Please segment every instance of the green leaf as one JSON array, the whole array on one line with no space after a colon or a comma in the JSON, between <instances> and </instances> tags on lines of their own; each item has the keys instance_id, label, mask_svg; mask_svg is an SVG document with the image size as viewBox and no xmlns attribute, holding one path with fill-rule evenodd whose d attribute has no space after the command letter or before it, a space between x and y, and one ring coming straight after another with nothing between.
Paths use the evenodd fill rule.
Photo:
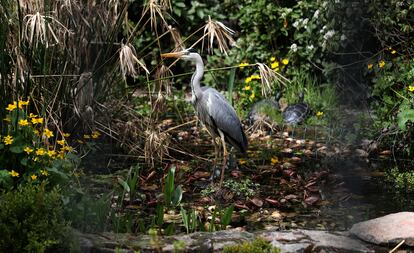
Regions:
<instances>
[{"instance_id":1,"label":"green leaf","mask_svg":"<svg viewBox=\"0 0 414 253\"><path fill-rule=\"evenodd\" d=\"M235 205L232 205L230 206L224 210L224 213L221 219L221 224L223 227L224 230L226 226L230 224L232 215L233 214L234 206Z\"/></svg>"},{"instance_id":2,"label":"green leaf","mask_svg":"<svg viewBox=\"0 0 414 253\"><path fill-rule=\"evenodd\" d=\"M171 167L166 178L165 185L164 193L165 199L167 205L171 205L171 203L174 191L174 187L175 167Z\"/></svg>"},{"instance_id":3,"label":"green leaf","mask_svg":"<svg viewBox=\"0 0 414 253\"><path fill-rule=\"evenodd\" d=\"M182 206L180 212L183 223L183 224L186 229L187 235L189 232L189 219L187 213L187 212Z\"/></svg>"},{"instance_id":4,"label":"green leaf","mask_svg":"<svg viewBox=\"0 0 414 253\"><path fill-rule=\"evenodd\" d=\"M406 123L409 121L414 122L414 110L412 109L407 108L400 111L397 116L397 122L399 127L402 131L406 131Z\"/></svg>"},{"instance_id":5,"label":"green leaf","mask_svg":"<svg viewBox=\"0 0 414 253\"><path fill-rule=\"evenodd\" d=\"M124 191L128 192L128 193L130 192L130 188L127 182L121 178L118 177L118 183L123 187Z\"/></svg>"},{"instance_id":6,"label":"green leaf","mask_svg":"<svg viewBox=\"0 0 414 253\"><path fill-rule=\"evenodd\" d=\"M0 150L4 148L4 144L0 143Z\"/></svg>"},{"instance_id":7,"label":"green leaf","mask_svg":"<svg viewBox=\"0 0 414 253\"><path fill-rule=\"evenodd\" d=\"M14 153L18 154L23 152L24 147L21 145L14 145L16 146L12 146L8 149L13 153Z\"/></svg>"},{"instance_id":8,"label":"green leaf","mask_svg":"<svg viewBox=\"0 0 414 253\"><path fill-rule=\"evenodd\" d=\"M182 192L183 194L182 188L183 187L179 186L174 190L171 201L174 207L175 206L176 206L181 202L182 198Z\"/></svg>"},{"instance_id":9,"label":"green leaf","mask_svg":"<svg viewBox=\"0 0 414 253\"><path fill-rule=\"evenodd\" d=\"M23 158L20 162L22 165L27 166L28 160L27 158Z\"/></svg>"},{"instance_id":10,"label":"green leaf","mask_svg":"<svg viewBox=\"0 0 414 253\"><path fill-rule=\"evenodd\" d=\"M0 187L3 188L10 189L13 185L13 180L8 170L0 170Z\"/></svg>"}]
</instances>

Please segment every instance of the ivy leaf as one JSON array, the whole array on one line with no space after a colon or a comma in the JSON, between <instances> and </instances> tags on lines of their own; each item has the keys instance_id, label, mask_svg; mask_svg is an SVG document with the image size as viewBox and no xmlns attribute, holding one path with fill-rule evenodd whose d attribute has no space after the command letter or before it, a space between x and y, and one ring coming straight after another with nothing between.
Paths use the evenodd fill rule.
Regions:
<instances>
[{"instance_id":1,"label":"ivy leaf","mask_svg":"<svg viewBox=\"0 0 414 253\"><path fill-rule=\"evenodd\" d=\"M409 121L414 122L414 111L413 109L405 108L398 113L397 118L397 122L400 129L404 131L406 130L406 123Z\"/></svg>"}]
</instances>

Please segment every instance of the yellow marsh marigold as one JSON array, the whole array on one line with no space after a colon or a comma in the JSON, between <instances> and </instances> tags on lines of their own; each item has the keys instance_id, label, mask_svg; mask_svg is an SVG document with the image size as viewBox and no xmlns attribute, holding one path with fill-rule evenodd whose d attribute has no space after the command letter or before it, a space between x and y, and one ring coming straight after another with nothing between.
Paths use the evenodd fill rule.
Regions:
<instances>
[{"instance_id":1,"label":"yellow marsh marigold","mask_svg":"<svg viewBox=\"0 0 414 253\"><path fill-rule=\"evenodd\" d=\"M97 131L93 131L91 135L92 138L95 139L100 138L98 137L102 134L101 133Z\"/></svg>"},{"instance_id":2,"label":"yellow marsh marigold","mask_svg":"<svg viewBox=\"0 0 414 253\"><path fill-rule=\"evenodd\" d=\"M243 88L247 91L251 90L251 86L249 85L247 85Z\"/></svg>"},{"instance_id":3,"label":"yellow marsh marigold","mask_svg":"<svg viewBox=\"0 0 414 253\"><path fill-rule=\"evenodd\" d=\"M383 68L385 65L385 61L383 60L381 60L378 65L380 67L378 68Z\"/></svg>"},{"instance_id":4,"label":"yellow marsh marigold","mask_svg":"<svg viewBox=\"0 0 414 253\"><path fill-rule=\"evenodd\" d=\"M46 154L46 152L44 148L41 148L37 149L35 153L37 154L35 155L42 156Z\"/></svg>"},{"instance_id":5,"label":"yellow marsh marigold","mask_svg":"<svg viewBox=\"0 0 414 253\"><path fill-rule=\"evenodd\" d=\"M371 70L373 68L373 64L371 63L367 65L368 70Z\"/></svg>"},{"instance_id":6,"label":"yellow marsh marigold","mask_svg":"<svg viewBox=\"0 0 414 253\"><path fill-rule=\"evenodd\" d=\"M279 62L277 61L271 63L271 68L274 69L278 68L279 66Z\"/></svg>"},{"instance_id":7,"label":"yellow marsh marigold","mask_svg":"<svg viewBox=\"0 0 414 253\"><path fill-rule=\"evenodd\" d=\"M247 163L246 159L239 159L239 164L242 165L246 164Z\"/></svg>"},{"instance_id":8,"label":"yellow marsh marigold","mask_svg":"<svg viewBox=\"0 0 414 253\"><path fill-rule=\"evenodd\" d=\"M255 93L253 91L250 96L250 98L252 101L255 97Z\"/></svg>"},{"instance_id":9,"label":"yellow marsh marigold","mask_svg":"<svg viewBox=\"0 0 414 253\"><path fill-rule=\"evenodd\" d=\"M271 62L274 62L276 59L276 57L272 56L270 59Z\"/></svg>"},{"instance_id":10,"label":"yellow marsh marigold","mask_svg":"<svg viewBox=\"0 0 414 253\"><path fill-rule=\"evenodd\" d=\"M285 66L286 65L289 63L289 59L285 58L282 60L282 62Z\"/></svg>"},{"instance_id":11,"label":"yellow marsh marigold","mask_svg":"<svg viewBox=\"0 0 414 253\"><path fill-rule=\"evenodd\" d=\"M324 113L325 112L319 111L316 113L317 118L318 117L322 117Z\"/></svg>"},{"instance_id":12,"label":"yellow marsh marigold","mask_svg":"<svg viewBox=\"0 0 414 253\"><path fill-rule=\"evenodd\" d=\"M7 105L6 110L10 111L10 112L16 109L17 107L18 106L14 103L15 104L8 104L8 107Z\"/></svg>"},{"instance_id":13,"label":"yellow marsh marigold","mask_svg":"<svg viewBox=\"0 0 414 253\"><path fill-rule=\"evenodd\" d=\"M398 52L396 50L392 50L391 53L392 54L396 54Z\"/></svg>"},{"instance_id":14,"label":"yellow marsh marigold","mask_svg":"<svg viewBox=\"0 0 414 253\"><path fill-rule=\"evenodd\" d=\"M41 175L46 176L48 176L48 171L47 170L43 170L41 169L40 171Z\"/></svg>"},{"instance_id":15,"label":"yellow marsh marigold","mask_svg":"<svg viewBox=\"0 0 414 253\"><path fill-rule=\"evenodd\" d=\"M56 151L54 150L49 150L48 149L47 154L49 157L54 157L56 155Z\"/></svg>"},{"instance_id":16,"label":"yellow marsh marigold","mask_svg":"<svg viewBox=\"0 0 414 253\"><path fill-rule=\"evenodd\" d=\"M29 118L35 118L39 116L32 113L30 113L29 116Z\"/></svg>"},{"instance_id":17,"label":"yellow marsh marigold","mask_svg":"<svg viewBox=\"0 0 414 253\"><path fill-rule=\"evenodd\" d=\"M67 138L71 136L70 135L69 133L63 133L63 137Z\"/></svg>"},{"instance_id":18,"label":"yellow marsh marigold","mask_svg":"<svg viewBox=\"0 0 414 253\"><path fill-rule=\"evenodd\" d=\"M53 132L46 128L45 127L43 134L48 138L53 137L54 136Z\"/></svg>"},{"instance_id":19,"label":"yellow marsh marigold","mask_svg":"<svg viewBox=\"0 0 414 253\"><path fill-rule=\"evenodd\" d=\"M414 92L414 85L410 85L409 87L408 85L408 91L410 92Z\"/></svg>"},{"instance_id":20,"label":"yellow marsh marigold","mask_svg":"<svg viewBox=\"0 0 414 253\"><path fill-rule=\"evenodd\" d=\"M28 154L32 153L34 150L30 147L26 147L22 150Z\"/></svg>"},{"instance_id":21,"label":"yellow marsh marigold","mask_svg":"<svg viewBox=\"0 0 414 253\"><path fill-rule=\"evenodd\" d=\"M83 137L85 139L89 139L92 137L88 134L84 134Z\"/></svg>"},{"instance_id":22,"label":"yellow marsh marigold","mask_svg":"<svg viewBox=\"0 0 414 253\"><path fill-rule=\"evenodd\" d=\"M30 180L34 180L33 181L37 179L37 176L34 174L32 174L30 178L32 179Z\"/></svg>"},{"instance_id":23,"label":"yellow marsh marigold","mask_svg":"<svg viewBox=\"0 0 414 253\"><path fill-rule=\"evenodd\" d=\"M18 121L18 125L21 126L25 126L29 125L29 123L27 119L21 119Z\"/></svg>"},{"instance_id":24,"label":"yellow marsh marigold","mask_svg":"<svg viewBox=\"0 0 414 253\"><path fill-rule=\"evenodd\" d=\"M239 64L239 67L242 69L245 67L249 65L249 63L245 62L243 62Z\"/></svg>"},{"instance_id":25,"label":"yellow marsh marigold","mask_svg":"<svg viewBox=\"0 0 414 253\"><path fill-rule=\"evenodd\" d=\"M13 170L8 173L13 177L18 177L19 175L19 173Z\"/></svg>"},{"instance_id":26,"label":"yellow marsh marigold","mask_svg":"<svg viewBox=\"0 0 414 253\"><path fill-rule=\"evenodd\" d=\"M256 75L258 74L254 75L251 75L251 79L254 80L255 79L260 80L261 79L260 75Z\"/></svg>"},{"instance_id":27,"label":"yellow marsh marigold","mask_svg":"<svg viewBox=\"0 0 414 253\"><path fill-rule=\"evenodd\" d=\"M272 165L276 165L279 161L278 157L277 156L273 156L271 159L271 163Z\"/></svg>"},{"instance_id":28,"label":"yellow marsh marigold","mask_svg":"<svg viewBox=\"0 0 414 253\"><path fill-rule=\"evenodd\" d=\"M63 146L65 145L65 140L61 139L63 140L58 140L57 143L58 145Z\"/></svg>"},{"instance_id":29,"label":"yellow marsh marigold","mask_svg":"<svg viewBox=\"0 0 414 253\"><path fill-rule=\"evenodd\" d=\"M9 135L8 135L4 137L3 140L3 141L5 145L9 145L13 143L13 137Z\"/></svg>"},{"instance_id":30,"label":"yellow marsh marigold","mask_svg":"<svg viewBox=\"0 0 414 253\"><path fill-rule=\"evenodd\" d=\"M35 124L42 124L43 122L43 118L38 118L32 117L34 118L31 118L32 123Z\"/></svg>"},{"instance_id":31,"label":"yellow marsh marigold","mask_svg":"<svg viewBox=\"0 0 414 253\"><path fill-rule=\"evenodd\" d=\"M27 106L29 104L29 100L25 101L21 100L17 101L19 102L19 105L23 106ZM19 107L20 109L20 106Z\"/></svg>"}]
</instances>

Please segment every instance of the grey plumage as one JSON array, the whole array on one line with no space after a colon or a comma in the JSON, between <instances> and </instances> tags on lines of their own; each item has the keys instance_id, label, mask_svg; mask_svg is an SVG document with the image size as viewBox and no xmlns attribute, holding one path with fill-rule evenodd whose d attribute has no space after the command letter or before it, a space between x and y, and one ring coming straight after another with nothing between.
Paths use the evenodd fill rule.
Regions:
<instances>
[{"instance_id":1,"label":"grey plumage","mask_svg":"<svg viewBox=\"0 0 414 253\"><path fill-rule=\"evenodd\" d=\"M201 87L200 83L204 73L204 65L201 56L193 49L187 49L180 52L162 54L161 56L165 58L173 57L188 60L195 64L196 68L191 80L192 96L192 101L199 119L207 128L213 138L220 137L222 141L223 149L223 164L220 182L220 186L222 185L225 165L226 165L227 157L226 142L244 153L247 150L248 142L240 121L234 109L221 93L219 93L216 89L209 87ZM217 143L213 140L215 146L217 151Z\"/></svg>"}]
</instances>

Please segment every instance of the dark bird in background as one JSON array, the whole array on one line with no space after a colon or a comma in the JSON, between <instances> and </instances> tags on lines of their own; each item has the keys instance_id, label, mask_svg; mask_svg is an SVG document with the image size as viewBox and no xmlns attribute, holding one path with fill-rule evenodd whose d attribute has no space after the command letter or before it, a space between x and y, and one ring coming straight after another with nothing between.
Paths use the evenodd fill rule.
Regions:
<instances>
[{"instance_id":1,"label":"dark bird in background","mask_svg":"<svg viewBox=\"0 0 414 253\"><path fill-rule=\"evenodd\" d=\"M216 138L220 137L221 142L223 149L223 160L221 172L221 176L219 185L221 188L224 177L224 171L227 163L228 155L226 143L238 149L240 152L245 153L248 146L248 142L240 121L234 109L221 93L219 93L216 89L206 86L201 86L200 83L204 73L204 65L201 57L194 49L190 48L179 52L161 54L161 58L177 58L190 61L195 65L196 69L191 79L192 99L192 103L197 113L198 119L205 125L213 139L214 147L215 145L215 160L217 161L220 144L216 142ZM214 166L212 174L214 176Z\"/></svg>"}]
</instances>

